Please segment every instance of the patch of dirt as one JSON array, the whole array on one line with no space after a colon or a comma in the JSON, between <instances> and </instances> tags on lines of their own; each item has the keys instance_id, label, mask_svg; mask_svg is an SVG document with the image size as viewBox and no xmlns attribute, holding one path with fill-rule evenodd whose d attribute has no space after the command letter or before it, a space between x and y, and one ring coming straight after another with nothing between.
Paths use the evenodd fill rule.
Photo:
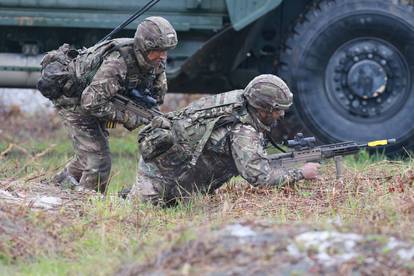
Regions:
<instances>
[{"instance_id":1,"label":"patch of dirt","mask_svg":"<svg viewBox=\"0 0 414 276\"><path fill-rule=\"evenodd\" d=\"M391 237L376 235L363 235L352 233L341 233L334 231L315 230L309 226L276 225L264 222L247 221L240 223L225 225L216 229L210 229L206 227L194 230L197 237L187 242L179 242L168 250L159 253L156 259L148 263L140 263L128 265L118 273L119 276L140 275L350 275L355 273L359 275L412 275L414 271L414 246L410 243L401 241Z\"/></svg>"},{"instance_id":2,"label":"patch of dirt","mask_svg":"<svg viewBox=\"0 0 414 276\"><path fill-rule=\"evenodd\" d=\"M31 182L7 181L0 181L0 258L7 259L11 261L33 257L52 253L64 250L64 244L69 237L60 234L68 225L72 225L74 218L78 217L82 211L81 206L94 192L81 192L65 190L59 188L45 183Z\"/></svg>"},{"instance_id":3,"label":"patch of dirt","mask_svg":"<svg viewBox=\"0 0 414 276\"><path fill-rule=\"evenodd\" d=\"M205 226L185 229L177 234L182 236L174 245L143 261L127 265L117 273L122 276L133 275L378 275L414 275L414 246L412 242L405 242L412 239L412 220L414 207L413 171L401 162L381 161L368 166L362 171L347 168L341 180L336 179L333 162L325 165L320 179L316 181L304 181L278 189L251 187L241 179L224 186L213 196L193 205L194 209L201 208L198 204L203 204L206 218L211 214L220 214L231 221L235 218L243 221L235 224L226 224L220 227ZM266 217L273 221L279 219L281 215L288 222L305 221L303 225L277 225L256 220ZM330 218L327 226L316 225L325 215ZM194 236L188 242L188 235L185 231L190 231ZM352 209L348 204L356 204ZM338 213L337 217L329 214Z\"/></svg>"}]
</instances>

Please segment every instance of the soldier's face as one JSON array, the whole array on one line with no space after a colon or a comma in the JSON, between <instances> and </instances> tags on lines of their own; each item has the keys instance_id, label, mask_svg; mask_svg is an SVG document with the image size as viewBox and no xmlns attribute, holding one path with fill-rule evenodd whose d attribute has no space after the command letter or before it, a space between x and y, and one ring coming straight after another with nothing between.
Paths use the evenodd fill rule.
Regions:
<instances>
[{"instance_id":1,"label":"soldier's face","mask_svg":"<svg viewBox=\"0 0 414 276\"><path fill-rule=\"evenodd\" d=\"M153 63L155 65L159 65L164 62L166 61L167 57L167 51L161 50L153 50L148 52L148 56L147 56L149 61Z\"/></svg>"},{"instance_id":2,"label":"soldier's face","mask_svg":"<svg viewBox=\"0 0 414 276\"><path fill-rule=\"evenodd\" d=\"M274 124L276 122L284 117L285 113L285 111L283 110L273 110L272 112L259 110L258 113L258 119L264 124L268 126L270 126Z\"/></svg>"}]
</instances>

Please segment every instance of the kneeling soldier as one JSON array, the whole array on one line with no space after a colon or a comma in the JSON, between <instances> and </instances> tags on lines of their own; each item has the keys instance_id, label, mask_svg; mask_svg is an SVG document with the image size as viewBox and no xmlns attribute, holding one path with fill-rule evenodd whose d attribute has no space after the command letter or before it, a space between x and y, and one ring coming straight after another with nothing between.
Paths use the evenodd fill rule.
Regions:
<instances>
[{"instance_id":1,"label":"kneeling soldier","mask_svg":"<svg viewBox=\"0 0 414 276\"><path fill-rule=\"evenodd\" d=\"M167 84L165 72L166 51L175 47L177 43L176 32L170 23L162 17L149 17L140 23L137 28L134 39L121 38L105 41L90 48L79 51L73 50L66 44L46 55L42 62L42 76L38 83L38 89L53 102L70 134L75 152L75 156L60 173L55 176L52 181L62 185L66 182L88 188L104 192L109 180L111 165L111 160L108 142L107 122L113 122L123 124L125 128L131 130L149 121L127 110L119 110L112 101L115 95L131 96L132 91L144 92L154 100L153 105L161 104L167 89Z\"/></svg>"}]
</instances>

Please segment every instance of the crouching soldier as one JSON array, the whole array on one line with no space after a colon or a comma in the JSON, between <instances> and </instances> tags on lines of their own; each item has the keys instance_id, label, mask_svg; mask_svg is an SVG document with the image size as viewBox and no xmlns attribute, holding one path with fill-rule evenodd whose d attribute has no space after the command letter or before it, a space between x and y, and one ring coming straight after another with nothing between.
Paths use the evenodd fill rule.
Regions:
<instances>
[{"instance_id":1,"label":"crouching soldier","mask_svg":"<svg viewBox=\"0 0 414 276\"><path fill-rule=\"evenodd\" d=\"M132 188L129 197L162 204L173 204L177 198L186 198L195 192L208 193L218 188L232 177L240 175L253 185L279 186L288 182L293 182L303 179L313 179L317 177L319 164L315 163L306 163L303 167L295 169L289 169L273 165L264 148L266 136L277 125L277 121L283 118L285 112L292 104L292 94L286 84L279 78L273 75L261 75L252 80L244 90L237 90L203 98L194 102L182 110L168 114L164 117L156 117L140 132L139 139L141 155L136 183Z\"/></svg>"},{"instance_id":2,"label":"crouching soldier","mask_svg":"<svg viewBox=\"0 0 414 276\"><path fill-rule=\"evenodd\" d=\"M73 50L66 43L57 50L48 53L42 61L42 74L38 84L38 89L53 102L69 132L75 153L74 158L51 180L56 183L75 185L104 192L109 180L111 165L111 160L108 142L108 133L106 127L108 122L121 124L130 131L149 121L127 110L121 110L111 101L115 95L120 94L129 98L133 92L139 91L154 99L154 106L162 103L167 89L167 84L165 72L165 64L167 56L167 50L174 48L177 43L177 35L171 24L162 17L148 17L138 25L134 39L123 38L105 41L87 49L79 50Z\"/></svg>"}]
</instances>

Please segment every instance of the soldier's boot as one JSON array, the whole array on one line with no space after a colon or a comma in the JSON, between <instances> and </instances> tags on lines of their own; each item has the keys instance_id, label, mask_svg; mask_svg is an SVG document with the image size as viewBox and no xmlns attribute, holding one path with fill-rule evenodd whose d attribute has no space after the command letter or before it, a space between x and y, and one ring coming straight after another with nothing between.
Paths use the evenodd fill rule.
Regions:
<instances>
[{"instance_id":1,"label":"soldier's boot","mask_svg":"<svg viewBox=\"0 0 414 276\"><path fill-rule=\"evenodd\" d=\"M65 178L67 174L67 169L65 168L53 176L50 180L50 182L56 185L57 185L62 182Z\"/></svg>"},{"instance_id":2,"label":"soldier's boot","mask_svg":"<svg viewBox=\"0 0 414 276\"><path fill-rule=\"evenodd\" d=\"M71 175L69 173L66 167L64 169L51 178L50 182L57 186L61 187L63 189L73 189L77 186L79 186L79 182Z\"/></svg>"},{"instance_id":3,"label":"soldier's boot","mask_svg":"<svg viewBox=\"0 0 414 276\"><path fill-rule=\"evenodd\" d=\"M120 198L127 199L128 196L131 191L131 188L127 188L125 187L121 189L118 193L118 195Z\"/></svg>"}]
</instances>

